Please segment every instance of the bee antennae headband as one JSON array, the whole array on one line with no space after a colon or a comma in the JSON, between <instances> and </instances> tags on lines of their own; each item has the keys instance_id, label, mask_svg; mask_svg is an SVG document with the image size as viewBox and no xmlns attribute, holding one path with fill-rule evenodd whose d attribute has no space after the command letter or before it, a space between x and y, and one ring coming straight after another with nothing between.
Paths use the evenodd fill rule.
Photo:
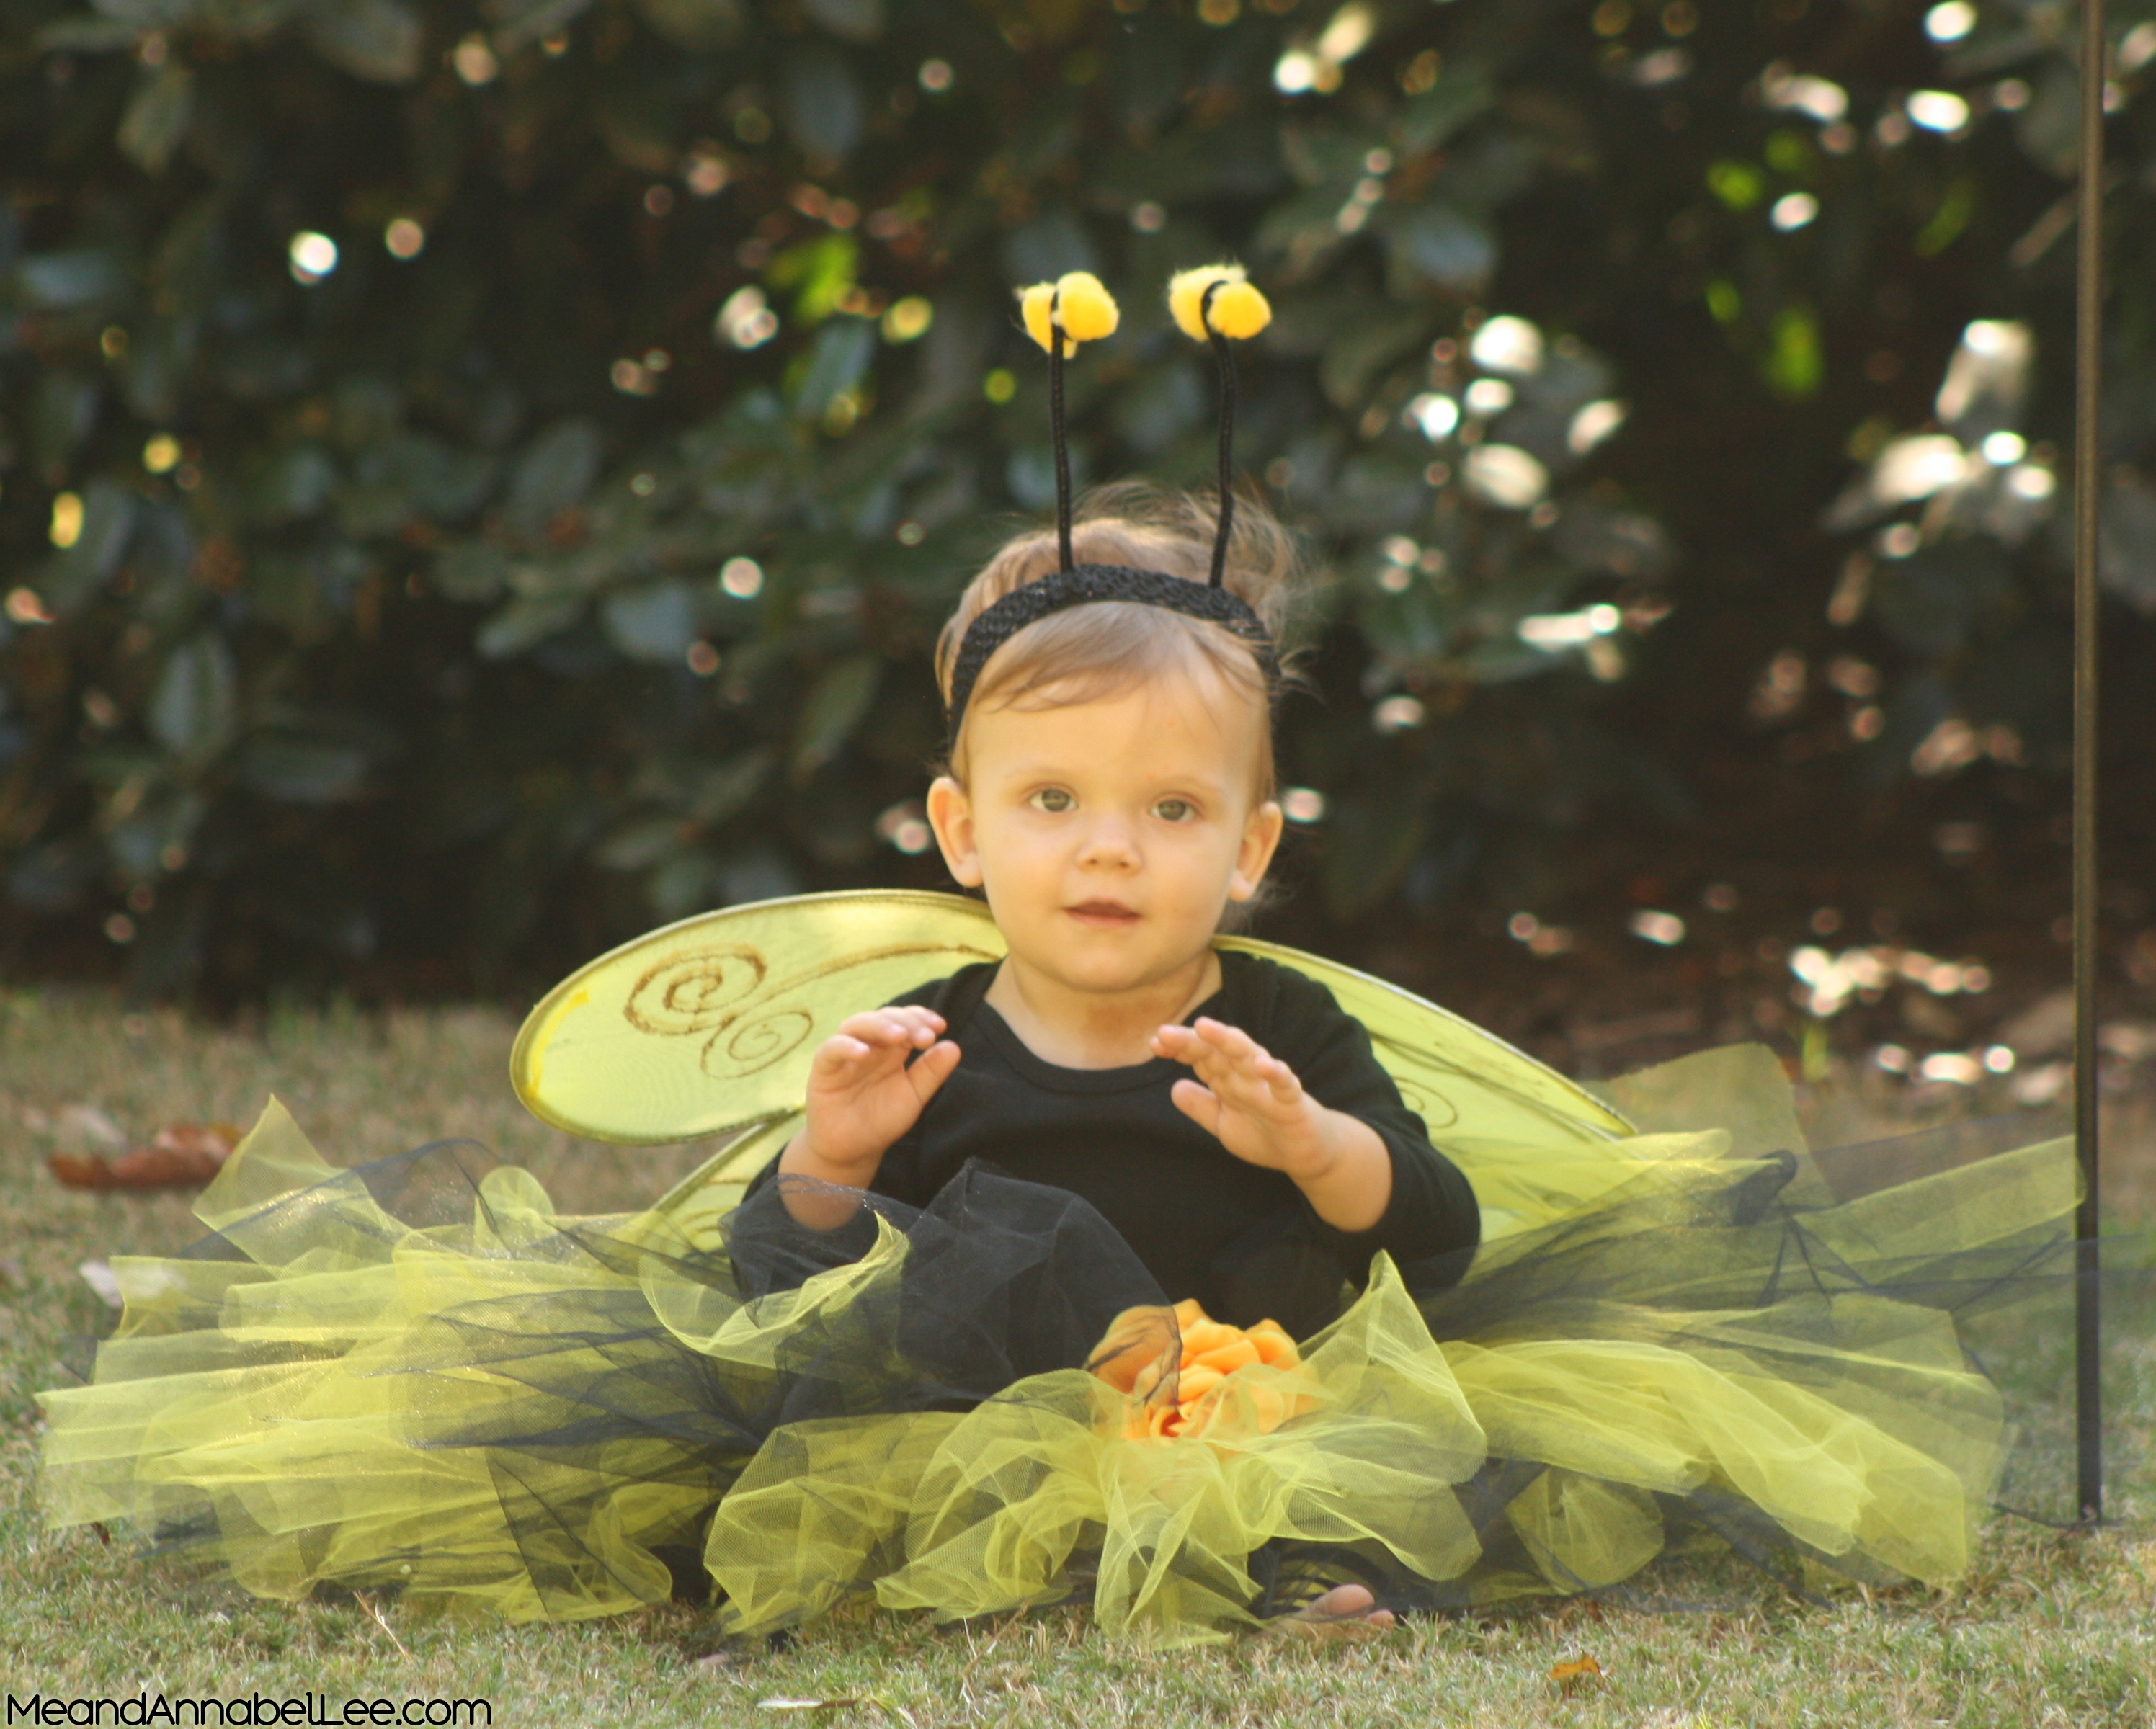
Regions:
<instances>
[{"instance_id":1,"label":"bee antennae headband","mask_svg":"<svg viewBox=\"0 0 2156 1729\"><path fill-rule=\"evenodd\" d=\"M1072 500L1065 406L1064 365L1079 342L1110 336L1120 320L1116 303L1096 276L1080 271L1020 291L1020 310L1025 329L1049 355L1053 442L1057 490L1058 571L1045 577L1022 584L984 609L969 623L952 667L948 735L955 744L974 685L997 648L1029 624L1068 607L1098 601L1122 601L1155 605L1221 624L1250 644L1261 666L1269 693L1279 687L1278 654L1262 623L1247 603L1224 586L1226 554L1233 528L1233 431L1238 382L1229 339L1245 340L1262 331L1271 316L1268 304L1240 266L1221 264L1178 273L1169 284L1169 310L1180 330L1212 347L1220 369L1219 455L1219 515L1208 584L1202 584L1164 572L1075 562L1072 543Z\"/></svg>"}]
</instances>

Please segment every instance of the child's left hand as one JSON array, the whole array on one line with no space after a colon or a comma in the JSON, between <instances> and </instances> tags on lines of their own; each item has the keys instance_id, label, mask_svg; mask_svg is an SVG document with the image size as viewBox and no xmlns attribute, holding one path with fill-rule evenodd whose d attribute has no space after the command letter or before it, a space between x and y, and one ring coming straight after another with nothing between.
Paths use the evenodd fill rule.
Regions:
<instances>
[{"instance_id":1,"label":"child's left hand","mask_svg":"<svg viewBox=\"0 0 2156 1729\"><path fill-rule=\"evenodd\" d=\"M1150 1042L1158 1054L1189 1065L1199 1079L1176 1080L1171 1095L1178 1108L1217 1136L1229 1152L1250 1164L1281 1171L1296 1184L1322 1220L1345 1232L1374 1229L1388 1210L1393 1186L1391 1158L1378 1133L1367 1122L1326 1107L1306 1092L1295 1073L1239 1029L1203 1016L1193 1026L1163 1025Z\"/></svg>"},{"instance_id":2,"label":"child's left hand","mask_svg":"<svg viewBox=\"0 0 2156 1729\"><path fill-rule=\"evenodd\" d=\"M1301 1184L1326 1167L1332 1151L1325 1120L1332 1114L1306 1093L1290 1066L1270 1055L1244 1031L1205 1016L1191 1026L1163 1025L1151 1041L1157 1054L1189 1065L1199 1079L1176 1080L1171 1091L1174 1104L1197 1123L1215 1134L1229 1152L1251 1164L1282 1171Z\"/></svg>"}]
</instances>

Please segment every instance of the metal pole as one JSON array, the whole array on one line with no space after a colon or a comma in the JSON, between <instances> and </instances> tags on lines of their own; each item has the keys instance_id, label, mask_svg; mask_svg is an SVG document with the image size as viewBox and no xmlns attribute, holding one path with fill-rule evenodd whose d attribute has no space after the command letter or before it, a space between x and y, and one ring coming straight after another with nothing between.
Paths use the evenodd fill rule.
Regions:
<instances>
[{"instance_id":1,"label":"metal pole","mask_svg":"<svg viewBox=\"0 0 2156 1729\"><path fill-rule=\"evenodd\" d=\"M2082 0L2075 487L2075 630L2072 914L2076 1018L2075 1074L2076 1140L2084 1190L2076 1218L2076 1402L2079 1507L2082 1521L2093 1525L2102 1519L2102 1431L2097 1270L2099 1265L2097 1027L2098 774L2098 512L2102 463L2098 423L2102 274L2102 218L2105 70L2102 0Z\"/></svg>"}]
</instances>

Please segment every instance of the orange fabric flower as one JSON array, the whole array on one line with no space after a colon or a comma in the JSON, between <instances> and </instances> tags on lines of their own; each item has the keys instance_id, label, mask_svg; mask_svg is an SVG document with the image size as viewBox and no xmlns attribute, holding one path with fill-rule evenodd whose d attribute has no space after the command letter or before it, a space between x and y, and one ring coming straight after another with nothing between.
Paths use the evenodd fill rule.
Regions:
<instances>
[{"instance_id":1,"label":"orange fabric flower","mask_svg":"<svg viewBox=\"0 0 2156 1729\"><path fill-rule=\"evenodd\" d=\"M1139 1403L1131 1412L1126 1433L1130 1438L1197 1436L1235 1400L1247 1401L1258 1434L1268 1434L1309 1406L1308 1397L1281 1386L1274 1377L1260 1374L1236 1378L1245 1368L1295 1370L1301 1362L1295 1341L1273 1321L1264 1320L1247 1330L1212 1320L1194 1298L1168 1310L1151 1306L1125 1311L1111 1325L1087 1365L1090 1371Z\"/></svg>"}]
</instances>

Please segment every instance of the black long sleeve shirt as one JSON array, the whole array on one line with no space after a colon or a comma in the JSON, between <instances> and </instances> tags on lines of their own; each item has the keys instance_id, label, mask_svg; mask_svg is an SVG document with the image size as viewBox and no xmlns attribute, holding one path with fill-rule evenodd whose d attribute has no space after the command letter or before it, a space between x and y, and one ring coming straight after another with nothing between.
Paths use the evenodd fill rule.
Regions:
<instances>
[{"instance_id":1,"label":"black long sleeve shirt","mask_svg":"<svg viewBox=\"0 0 2156 1729\"><path fill-rule=\"evenodd\" d=\"M936 1009L963 1055L911 1130L888 1149L870 1189L911 1207L923 1207L972 1159L1083 1198L1110 1221L1173 1301L1195 1296L1214 1316L1244 1326L1270 1316L1301 1335L1337 1313L1346 1286L1363 1283L1371 1256L1380 1249L1444 1284L1457 1279L1480 1235L1474 1191L1455 1165L1431 1145L1424 1126L1374 1058L1368 1033L1318 982L1257 956L1222 952L1222 988L1193 1011L1240 1028L1291 1070L1320 1104L1366 1121L1383 1139L1392 1163L1392 1192L1385 1213L1370 1229L1349 1233L1324 1223L1287 1175L1240 1161L1173 1104L1170 1088L1191 1069L1167 1058L1103 1070L1060 1067L1036 1056L984 998L997 963L973 965L895 999Z\"/></svg>"}]
</instances>

